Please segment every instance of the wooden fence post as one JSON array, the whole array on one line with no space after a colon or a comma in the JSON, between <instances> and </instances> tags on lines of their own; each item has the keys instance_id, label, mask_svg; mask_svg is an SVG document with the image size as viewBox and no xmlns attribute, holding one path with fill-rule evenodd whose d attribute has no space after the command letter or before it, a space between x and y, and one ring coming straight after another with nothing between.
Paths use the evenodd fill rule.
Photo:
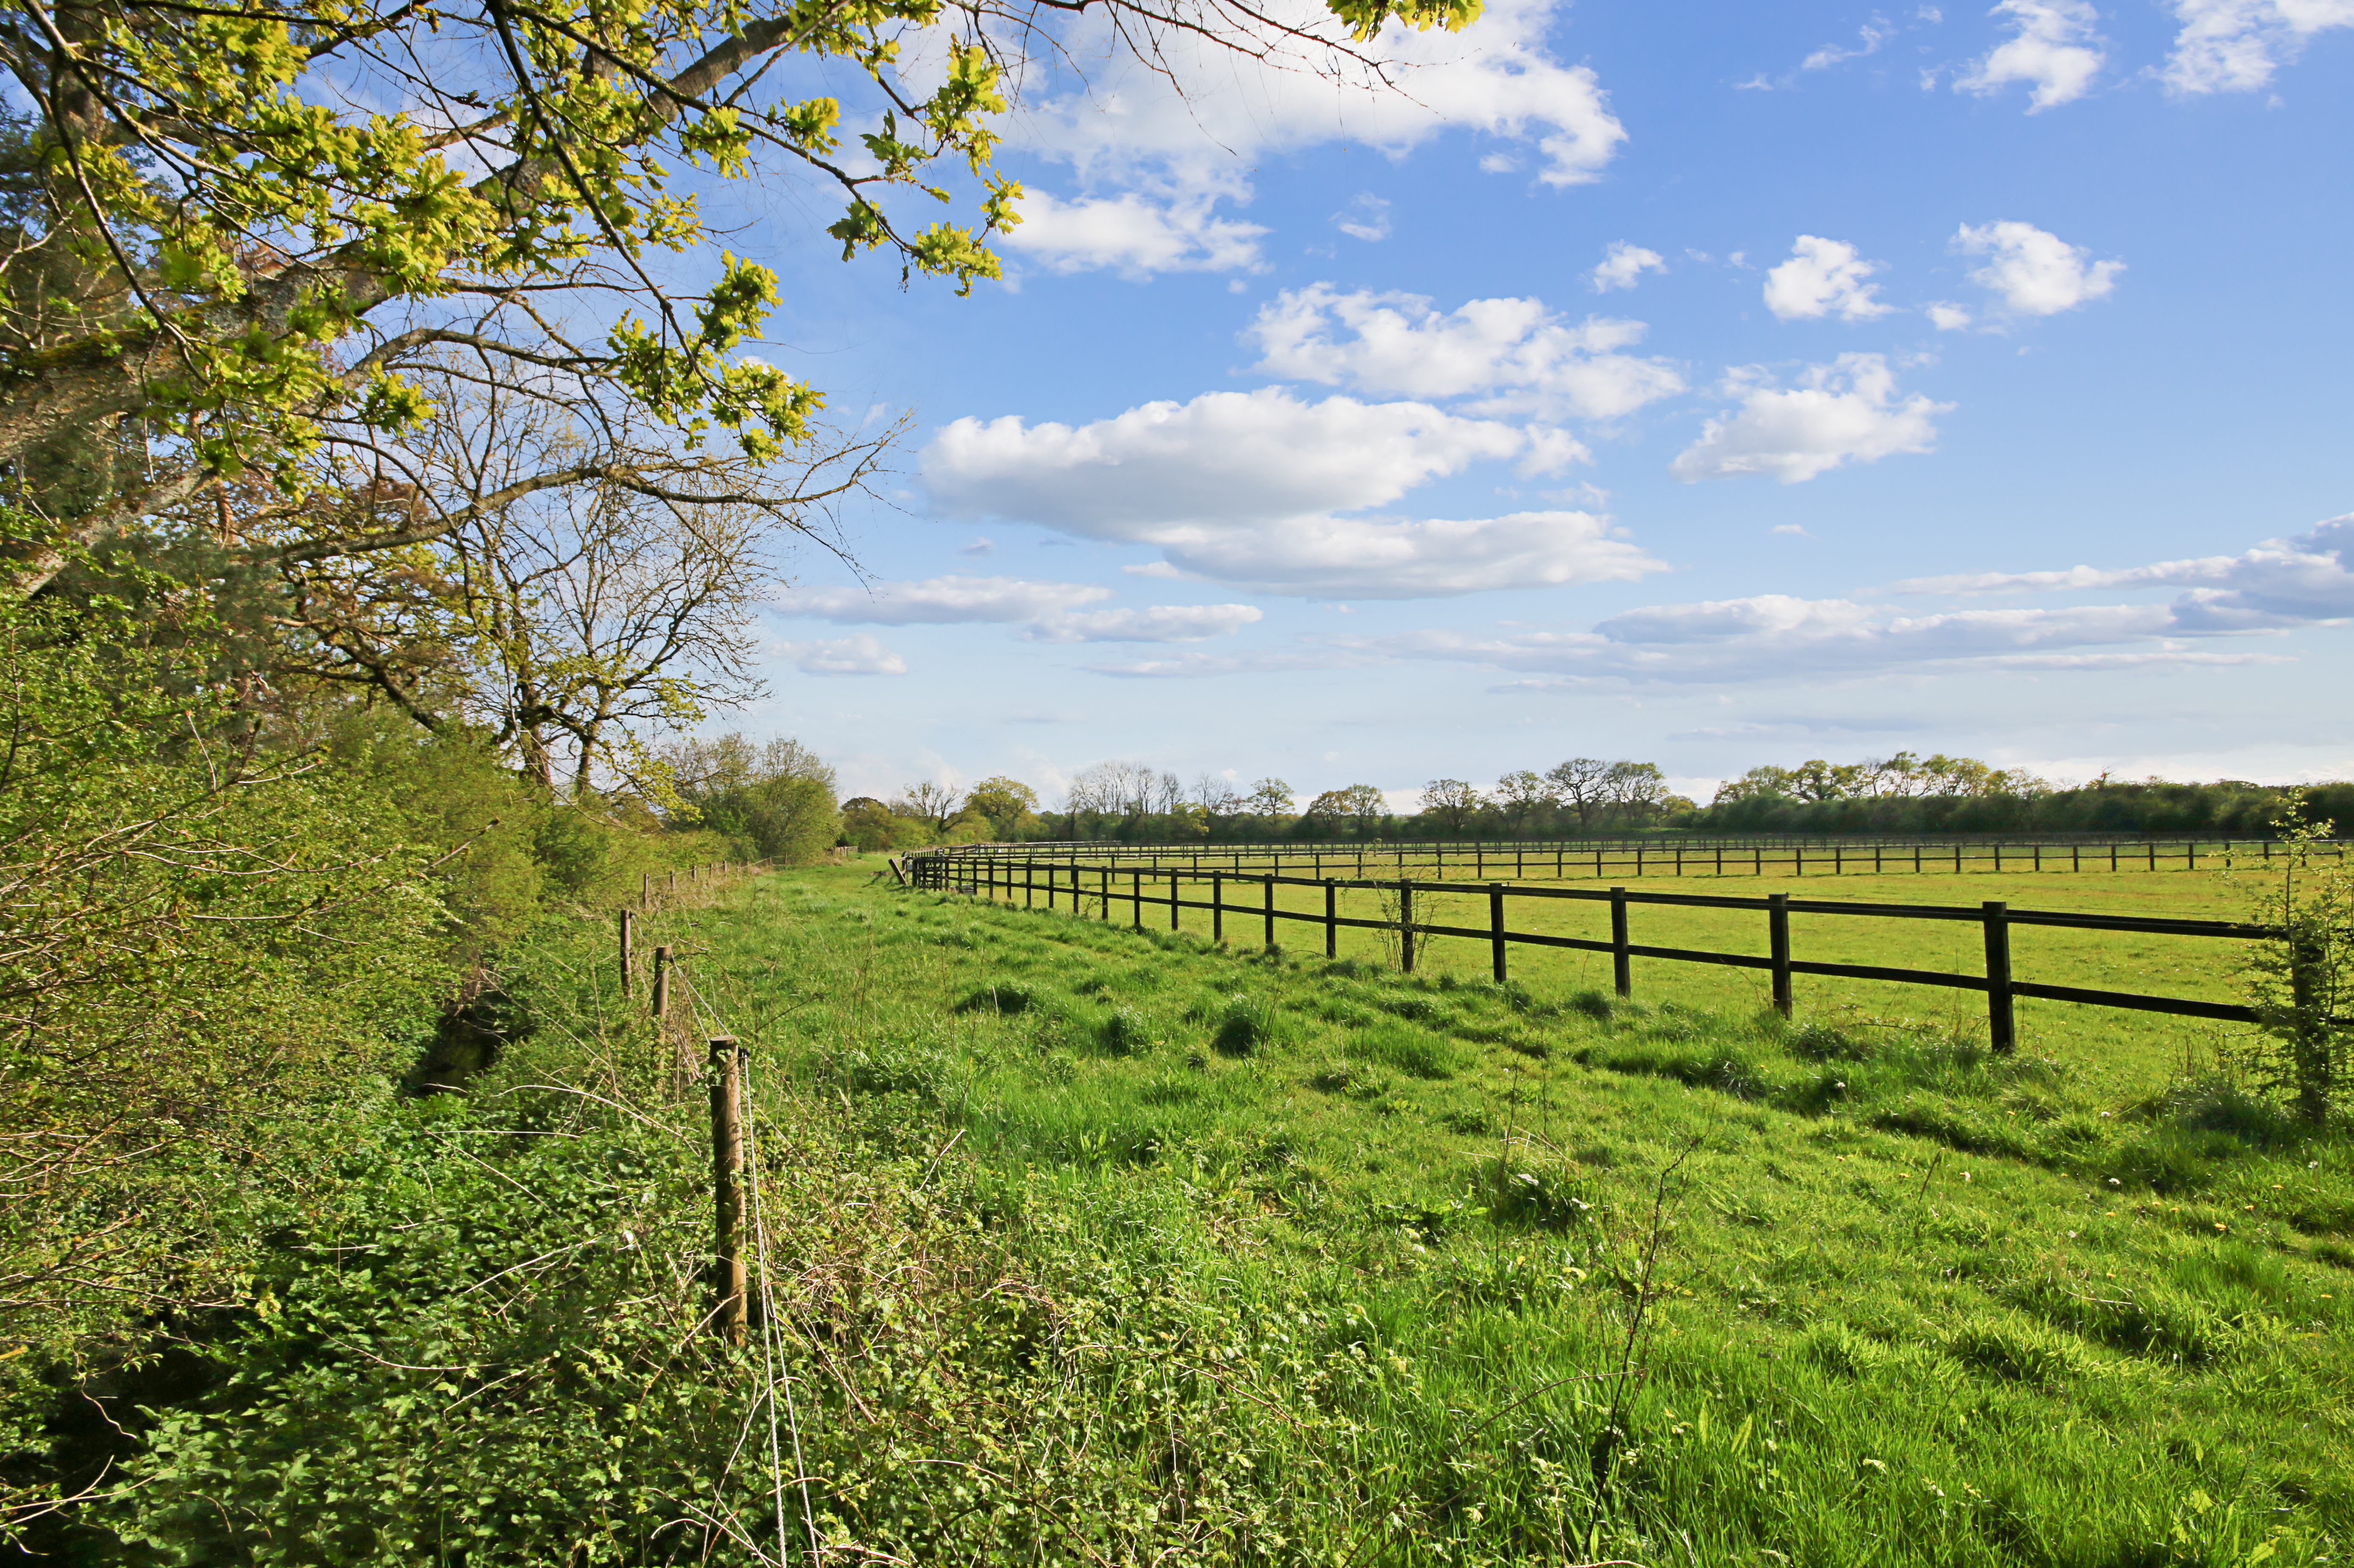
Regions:
<instances>
[{"instance_id":1,"label":"wooden fence post","mask_svg":"<svg viewBox=\"0 0 2354 1568\"><path fill-rule=\"evenodd\" d=\"M1990 1044L1996 1054L2009 1055L2016 1046L2016 1037L2007 901L1991 900L1982 903L1982 915Z\"/></svg>"},{"instance_id":2,"label":"wooden fence post","mask_svg":"<svg viewBox=\"0 0 2354 1568\"><path fill-rule=\"evenodd\" d=\"M1324 894L1325 956L1328 960L1337 959L1337 889L1334 881L1326 878L1323 885Z\"/></svg>"},{"instance_id":3,"label":"wooden fence post","mask_svg":"<svg viewBox=\"0 0 2354 1568\"><path fill-rule=\"evenodd\" d=\"M642 883L640 906L641 909L651 908L651 872L642 872Z\"/></svg>"},{"instance_id":4,"label":"wooden fence post","mask_svg":"<svg viewBox=\"0 0 2354 1568\"><path fill-rule=\"evenodd\" d=\"M742 1188L743 1148L739 1108L741 1069L737 1039L723 1035L709 1039L715 1207L714 1330L732 1344L744 1343L746 1324L746 1270L741 1252L744 1210Z\"/></svg>"},{"instance_id":5,"label":"wooden fence post","mask_svg":"<svg viewBox=\"0 0 2354 1568\"><path fill-rule=\"evenodd\" d=\"M1276 887L1275 874L1271 872L1264 885L1264 947L1271 951L1276 946L1275 931L1276 922Z\"/></svg>"},{"instance_id":6,"label":"wooden fence post","mask_svg":"<svg viewBox=\"0 0 2354 1568\"><path fill-rule=\"evenodd\" d=\"M1212 893L1213 935L1214 944L1223 944L1223 916L1224 912L1223 893L1224 873L1214 872L1212 875Z\"/></svg>"},{"instance_id":7,"label":"wooden fence post","mask_svg":"<svg viewBox=\"0 0 2354 1568\"><path fill-rule=\"evenodd\" d=\"M1629 951L1628 917L1625 886L1613 886L1610 890L1614 984L1616 995L1622 1000L1631 997L1631 955Z\"/></svg>"},{"instance_id":8,"label":"wooden fence post","mask_svg":"<svg viewBox=\"0 0 2354 1568\"><path fill-rule=\"evenodd\" d=\"M1508 946L1505 934L1504 893L1501 884L1490 884L1490 914L1492 978L1497 986L1505 985L1508 976Z\"/></svg>"},{"instance_id":9,"label":"wooden fence post","mask_svg":"<svg viewBox=\"0 0 2354 1568\"><path fill-rule=\"evenodd\" d=\"M1171 901L1170 927L1172 933L1180 931L1181 898L1180 873L1173 869L1170 873Z\"/></svg>"},{"instance_id":10,"label":"wooden fence post","mask_svg":"<svg viewBox=\"0 0 2354 1568\"><path fill-rule=\"evenodd\" d=\"M1793 1001L1790 963L1790 940L1787 894L1769 894L1769 948L1772 979L1772 1001L1775 1011L1786 1020L1793 1015Z\"/></svg>"},{"instance_id":11,"label":"wooden fence post","mask_svg":"<svg viewBox=\"0 0 2354 1568\"><path fill-rule=\"evenodd\" d=\"M1131 870L1132 928L1140 931L1142 927L1142 918L1141 870Z\"/></svg>"},{"instance_id":12,"label":"wooden fence post","mask_svg":"<svg viewBox=\"0 0 2354 1568\"><path fill-rule=\"evenodd\" d=\"M634 921L633 912L625 908L618 913L618 933L620 983L620 992L625 998L631 994L633 987L634 970L633 947Z\"/></svg>"},{"instance_id":13,"label":"wooden fence post","mask_svg":"<svg viewBox=\"0 0 2354 1568\"><path fill-rule=\"evenodd\" d=\"M1401 938L1401 971L1409 975L1415 970L1416 948L1413 918L1413 889L1410 880L1400 879L1399 927Z\"/></svg>"},{"instance_id":14,"label":"wooden fence post","mask_svg":"<svg viewBox=\"0 0 2354 1568\"><path fill-rule=\"evenodd\" d=\"M651 986L650 1012L655 1037L656 1069L659 1082L663 1073L675 1079L677 1067L667 1028L673 949L670 945L658 945L654 950Z\"/></svg>"}]
</instances>

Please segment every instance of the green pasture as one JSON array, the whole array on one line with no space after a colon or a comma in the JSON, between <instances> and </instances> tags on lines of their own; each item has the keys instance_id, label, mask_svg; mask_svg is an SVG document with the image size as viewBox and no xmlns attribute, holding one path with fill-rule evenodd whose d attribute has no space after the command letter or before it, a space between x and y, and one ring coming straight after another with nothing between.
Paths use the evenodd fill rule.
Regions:
<instances>
[{"instance_id":1,"label":"green pasture","mask_svg":"<svg viewBox=\"0 0 2354 1568\"><path fill-rule=\"evenodd\" d=\"M2247 918L2261 873L2250 867L2232 878L2218 873L2152 877L2148 873L1788 877L1666 876L1623 882L1632 891L1970 906L1999 898L2016 908L2222 919ZM2239 972L2249 945L2226 939L2094 932L2022 926L2010 931L2016 979L2205 1001L2239 1001ZM2122 1093L2159 1084L2184 1066L2228 1051L2240 1028L2166 1015L2024 999L2016 1003L2021 1040L2037 1054L2062 1059ZM1983 938L1977 924L1800 914L1791 916L1794 958L1983 974ZM1794 986L1801 1017L1934 1028L1962 1037L1985 1034L1983 996L1956 990L1798 976ZM1769 1005L1771 986L1766 971L1649 959L1634 960L1634 998L1744 1015ZM1764 913L1637 905L1630 910L1630 940L1639 944L1765 956L1768 938ZM1611 990L1610 955L1514 944L1507 954L1510 978L1539 991ZM1609 906L1598 901L1509 897L1510 931L1609 939ZM1492 974L1487 940L1437 937L1419 944L1416 972L1435 980L1485 980ZM1301 956L1321 956L1323 896L1317 887L1278 885L1276 908L1315 920L1278 919L1277 945ZM1486 930L1489 921L1487 883L1463 883L1461 892L1416 893L1416 923ZM1225 879L1224 937L1238 949L1264 944L1264 885ZM1343 927L1337 945L1340 958L1394 968L1399 960L1394 935ZM1352 886L1337 895L1342 918L1395 919L1394 894ZM1141 879L1144 927L1170 931L1169 874ZM1139 920L1134 876L1113 877L1108 921L1127 927ZM1093 919L1108 916L1100 878L1083 873L1078 906ZM1214 926L1207 909L1181 909L1178 931L1207 938ZM1214 885L1209 877L1178 879L1182 901L1207 903ZM1013 889L995 895L1014 906L1045 908L1045 891ZM1066 874L1055 905L1066 913L1075 906ZM1524 885L1537 890L1564 885L1547 879Z\"/></svg>"},{"instance_id":2,"label":"green pasture","mask_svg":"<svg viewBox=\"0 0 2354 1568\"><path fill-rule=\"evenodd\" d=\"M1422 974L1397 975L1368 933L1325 963L1318 928L1288 924L1267 953L1255 920L1229 915L1224 950L1206 942L1206 917L1086 918L895 889L846 868L765 877L739 907L684 917L678 935L701 1022L752 1041L770 1116L837 1118L879 1157L971 1172L992 1234L1044 1237L1096 1261L1051 1287L1070 1326L1053 1375L1088 1392L1059 1441L1126 1474L1150 1504L1039 1560L1429 1563L2237 1564L2338 1562L2354 1541L2354 1176L2345 1136L2286 1124L2232 1071L2233 1044L2141 1016L2024 1003L2022 1051L1991 1059L1967 996L1800 980L1798 1017L1784 1024L1737 971L1638 962L1632 1005L1607 997L1607 958L1515 949L1512 984L1489 983L1485 944L1435 941ZM2020 976L2229 996L2229 944L2020 935ZM2020 906L2232 915L2238 895L2203 878L2095 879L1970 883ZM1797 954L1972 969L1977 929L1885 921L1850 934L1798 920ZM1763 950L1763 918L1638 909L1635 938ZM1842 895L1941 901L1953 883L1847 879ZM1605 907L1546 905L1535 928L1607 930Z\"/></svg>"}]
</instances>

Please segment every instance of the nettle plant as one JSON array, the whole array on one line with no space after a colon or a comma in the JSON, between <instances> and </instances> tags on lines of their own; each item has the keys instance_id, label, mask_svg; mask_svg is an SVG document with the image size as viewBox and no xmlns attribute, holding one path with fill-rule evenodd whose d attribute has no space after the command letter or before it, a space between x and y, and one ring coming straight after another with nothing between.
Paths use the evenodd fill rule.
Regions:
<instances>
[{"instance_id":1,"label":"nettle plant","mask_svg":"<svg viewBox=\"0 0 2354 1568\"><path fill-rule=\"evenodd\" d=\"M2251 1000L2262 1018L2264 1044L2255 1056L2264 1086L2290 1098L2300 1119L2317 1125L2327 1122L2340 1104L2354 1012L2354 871L2342 846L2331 842L2335 824L2310 818L2299 795L2273 821L2280 853L2251 874L2253 918L2283 931L2282 940L2253 944L2244 969Z\"/></svg>"}]
</instances>

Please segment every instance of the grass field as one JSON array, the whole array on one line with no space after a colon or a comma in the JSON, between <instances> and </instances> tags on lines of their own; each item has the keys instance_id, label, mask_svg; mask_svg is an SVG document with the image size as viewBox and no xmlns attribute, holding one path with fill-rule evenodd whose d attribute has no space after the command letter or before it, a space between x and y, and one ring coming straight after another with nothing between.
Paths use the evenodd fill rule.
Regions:
<instances>
[{"instance_id":1,"label":"grass field","mask_svg":"<svg viewBox=\"0 0 2354 1568\"><path fill-rule=\"evenodd\" d=\"M1634 1005L1613 1004L1584 956L1516 950L1513 985L1488 984L1484 946L1440 941L1411 980L1381 967L1370 935L1334 963L1256 950L1257 922L1228 918L1229 944L1106 923L873 886L854 867L764 877L743 906L684 920L677 938L705 1021L754 1041L770 1113L785 1127L829 1107L875 1156L966 1172L988 1232L1023 1234L1065 1261L1029 1288L1053 1306L1040 1363L1085 1397L1057 1407L1060 1442L1120 1474L1137 1508L1045 1529L1061 1505L1007 1483L1072 1561L2224 1564L2338 1561L2354 1542L2354 1177L2348 1139L2285 1126L2217 1065L2222 1041L2170 1021L2026 1002L2020 1054L1989 1060L1968 998L1801 980L1797 1020L1773 1019L1741 973L1638 962ZM2228 944L2020 932L2020 977L2228 996ZM2204 878L2084 877L1969 889L2030 906L2236 915L2236 895ZM1797 954L1972 969L1975 930L1890 921L1851 938L1799 919ZM1763 931L1683 929L1638 909L1636 940L1762 945ZM1946 901L1953 881L1844 878L1840 895ZM931 1434L873 1460L917 1465Z\"/></svg>"}]
</instances>

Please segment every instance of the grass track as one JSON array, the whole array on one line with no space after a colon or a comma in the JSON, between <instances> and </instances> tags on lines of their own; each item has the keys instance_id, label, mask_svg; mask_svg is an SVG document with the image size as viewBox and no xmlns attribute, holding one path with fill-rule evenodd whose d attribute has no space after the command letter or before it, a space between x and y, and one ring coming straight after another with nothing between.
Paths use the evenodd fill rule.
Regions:
<instances>
[{"instance_id":1,"label":"grass track","mask_svg":"<svg viewBox=\"0 0 2354 1568\"><path fill-rule=\"evenodd\" d=\"M2132 1015L2026 1003L2020 1057L1988 1061L1964 1021L1802 980L1798 1026L1757 1018L1755 994L1709 990L1726 971L1638 963L1636 1007L1612 1007L1575 956L1515 951L1515 987L1485 984L1485 949L1440 941L1415 980L1355 963L1212 950L1193 933L1174 935L862 885L854 870L764 878L748 906L696 924L696 985L799 1086L835 1097L881 1148L958 1149L1036 1224L1076 1234L1201 1307L1205 1324L1297 1321L1298 1374L1257 1384L1264 1430L1186 1436L1256 1457L1253 1485L1290 1499L1288 1528L1237 1556L1264 1561L2155 1564L2337 1561L2354 1541L2354 1179L2344 1138L2310 1141L2218 1083L2174 1081L2187 1042ZM2021 977L2061 980L2226 995L2222 944L2167 938L2146 953L2022 948ZM2186 877L2099 888L2092 876L2033 881L2015 904L2194 914L2237 912ZM1838 895L1946 901L1952 880L1855 877ZM1873 959L1968 969L1973 954L1898 948L1879 938ZM1651 1313L1623 1395L1615 1378L1637 1299ZM1892 921L1872 930L1967 944L1976 931ZM1659 1232L1650 1219L1662 1172L1681 1154ZM1798 954L1830 957L1829 938L1800 923ZM1646 1289L1641 1255L1659 1238L1664 1262ZM1360 1369L1343 1396L1331 1358Z\"/></svg>"}]
</instances>

